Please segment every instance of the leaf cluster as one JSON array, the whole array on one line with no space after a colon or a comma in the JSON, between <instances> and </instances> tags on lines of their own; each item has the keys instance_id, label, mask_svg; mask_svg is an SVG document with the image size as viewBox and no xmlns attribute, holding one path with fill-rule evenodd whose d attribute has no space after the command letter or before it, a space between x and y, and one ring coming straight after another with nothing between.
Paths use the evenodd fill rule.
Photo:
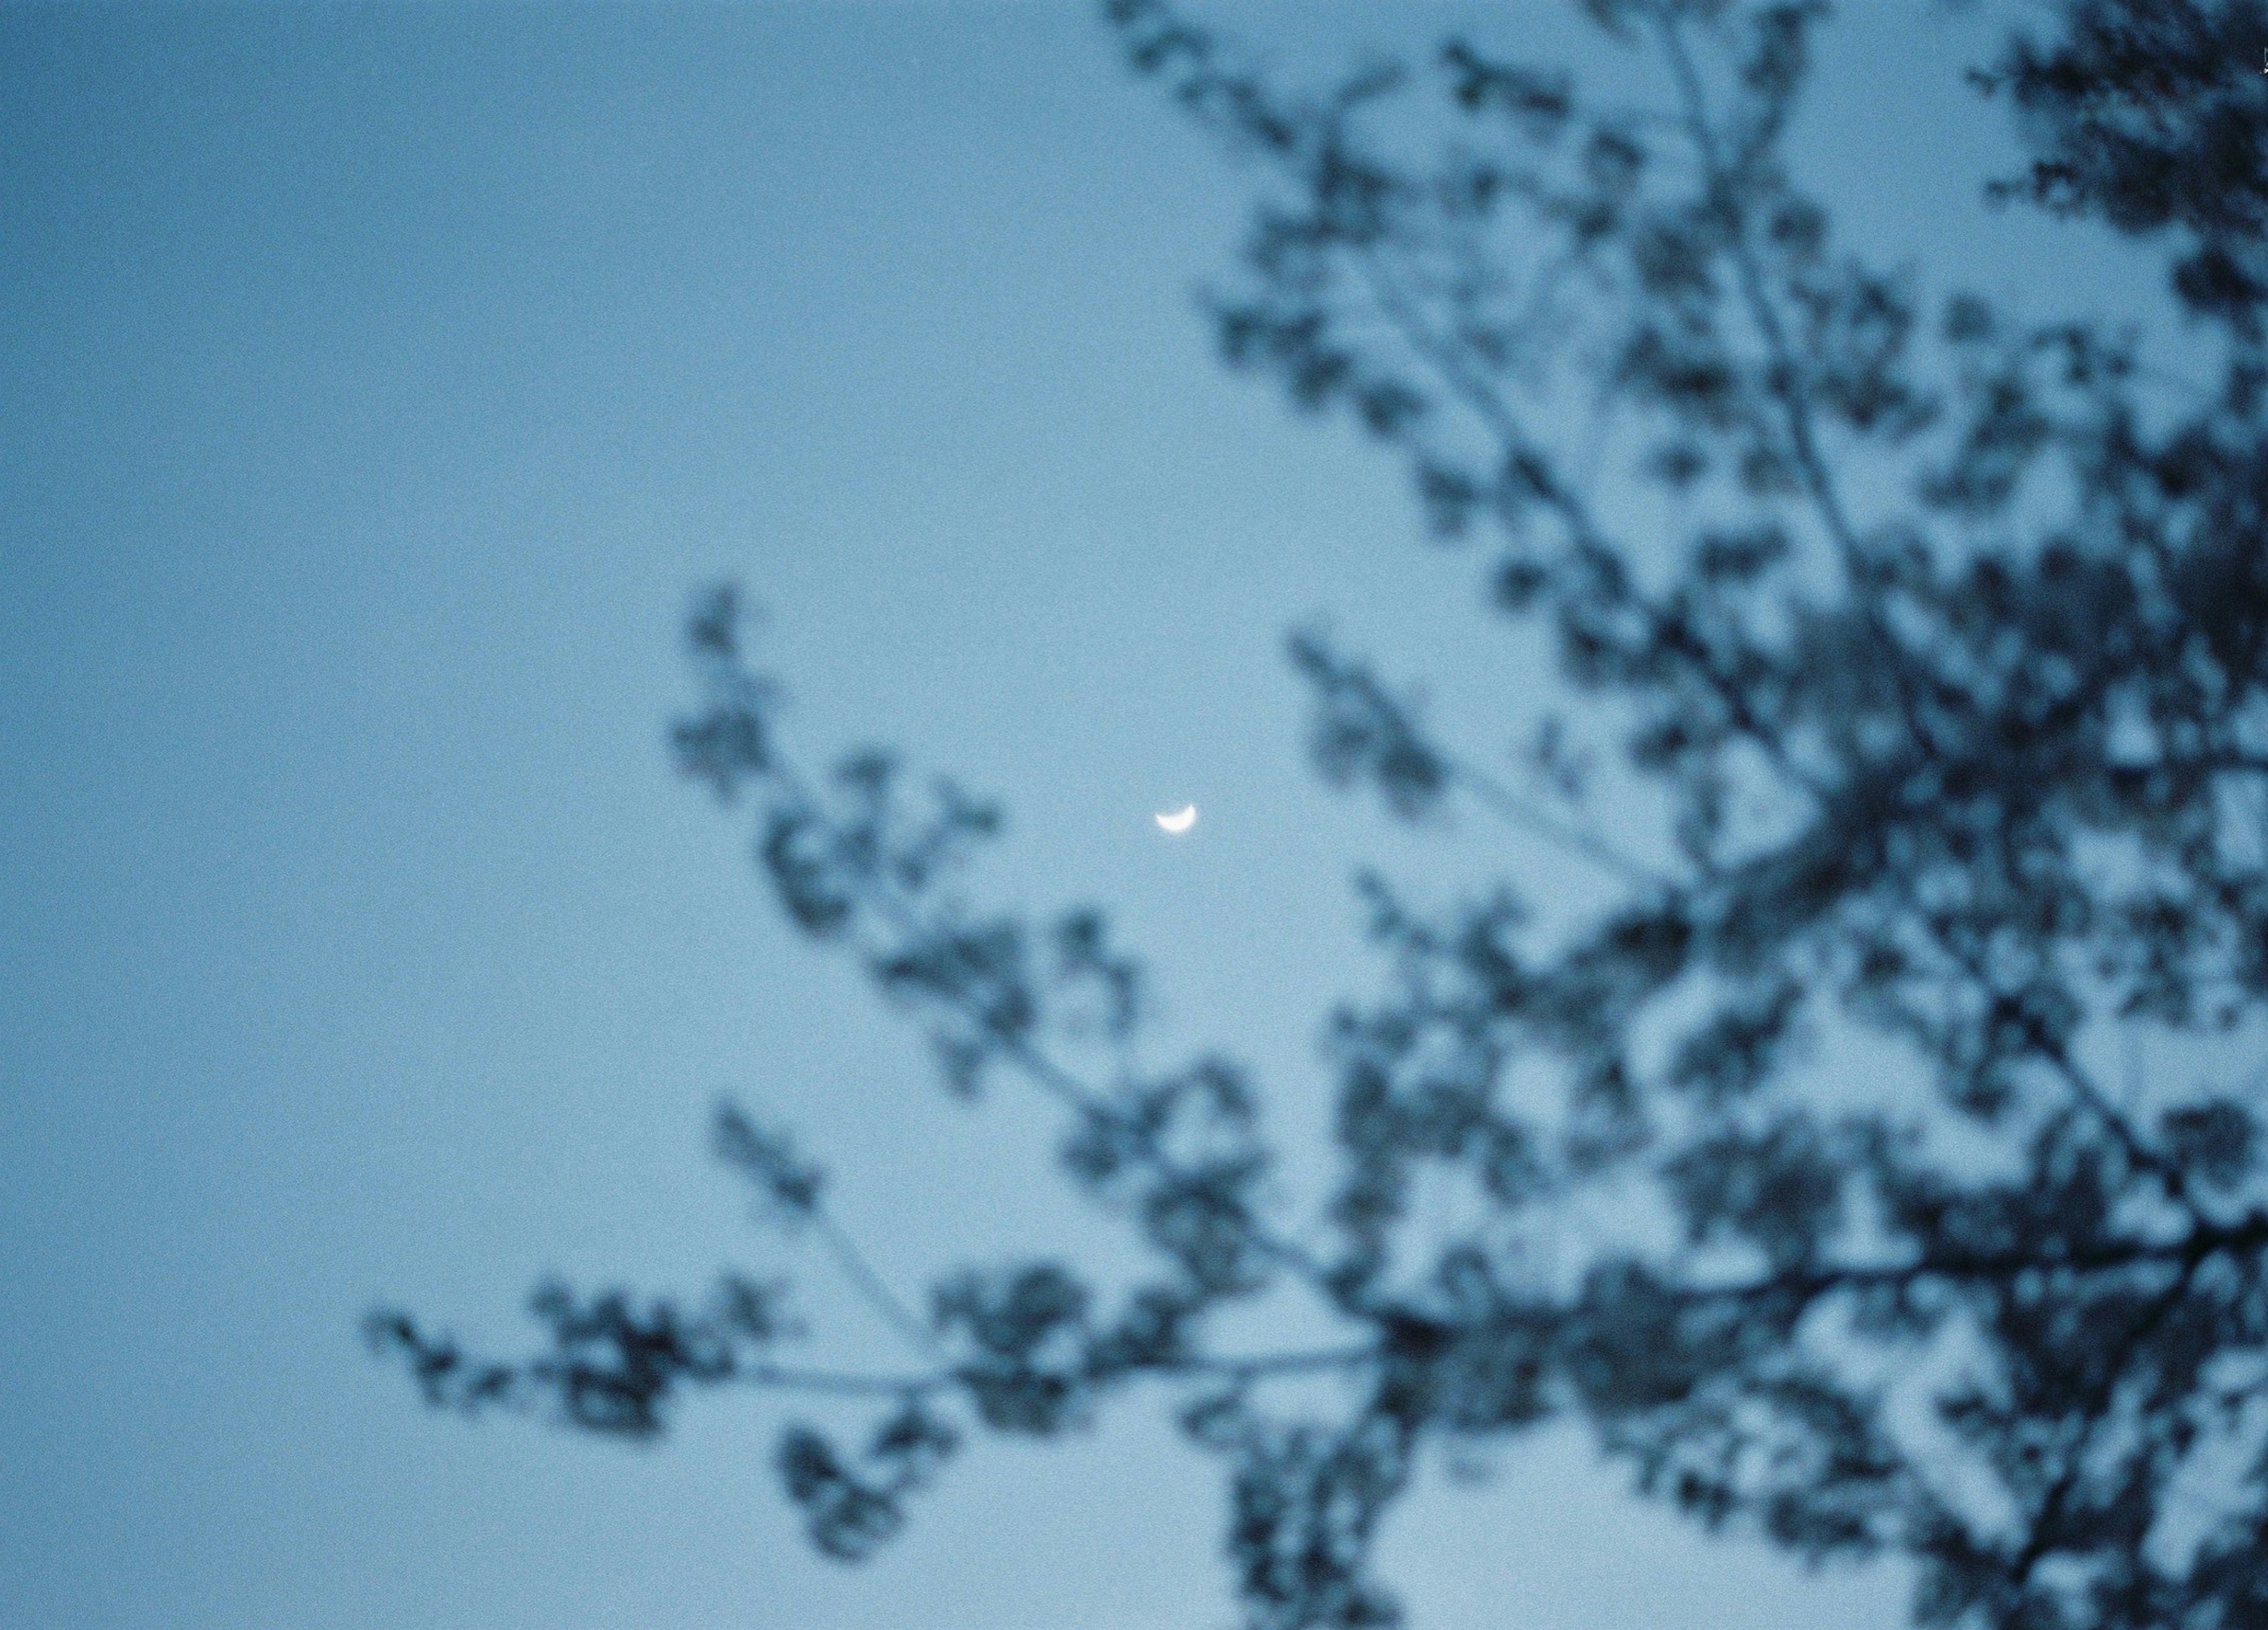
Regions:
<instances>
[{"instance_id":1,"label":"leaf cluster","mask_svg":"<svg viewBox=\"0 0 2268 1630\"><path fill-rule=\"evenodd\" d=\"M2244 67L2260 33L2254 0L2066 0L2051 39L2016 38L1985 83L2009 99L2036 163L2004 191L2168 247L2172 296L2210 331L2218 378L2169 402L2128 339L2085 322L2036 324L1842 252L1783 154L1823 4L1590 0L1592 17L1650 69L1655 100L1624 106L1469 39L1310 97L1286 97L1218 36L1157 0L1109 0L1127 59L1253 166L1262 192L1237 285L1210 301L1224 356L1403 457L1432 530L1483 552L1492 603L1554 655L1564 693L1531 730L1532 796L1445 741L1405 691L1314 630L1290 645L1314 699L1317 770L1410 821L1469 805L1556 849L1552 870L1480 880L1466 904L1420 911L1378 876L1360 882L1385 980L1330 1020L1336 1158L1328 1203L1300 1228L1278 1215L1258 1084L1228 1058L1138 1068L1140 974L1088 908L1040 926L971 906L960 881L998 815L946 782L915 798L890 756L861 751L814 778L783 748L778 685L750 665L729 591L690 620L703 702L674 738L685 772L755 809L757 857L785 917L922 1029L955 1092L1018 1080L1062 1113L1064 1173L1140 1242L1145 1271L1119 1292L1054 1258L954 1272L915 1318L828 1219L822 1178L781 1134L726 1110L718 1142L773 1220L820 1239L917 1356L907 1373L832 1376L779 1365L791 1328L773 1291L735 1280L703 1312L544 1293L550 1350L518 1365L476 1362L397 1314L372 1325L434 1402L471 1409L550 1401L571 1425L639 1436L688 1388L739 1383L867 1399L876 1422L858 1453L802 1425L782 1438L777 1466L823 1551L856 1560L902 1525L904 1501L971 1433L1064 1434L1139 1378L1177 1389L1184 1428L1228 1473L1227 1553L1250 1624L1273 1630L1389 1625L1400 1610L1369 1564L1377 1530L1431 1450L1457 1458L1557 1416L1581 1419L1644 1493L1814 1560L1908 1558L1925 1625L2232 1630L2268 1619L2268 1202L2257 1053L2268 982L2268 421L2260 390L2267 123ZM1228 1350L1226 1317L1302 1302L1344 1339L1315 1349ZM1420 1222L1419 1193L1447 1189L1466 1200L1459 1223ZM1597 765L1643 796L1601 798Z\"/></svg>"}]
</instances>

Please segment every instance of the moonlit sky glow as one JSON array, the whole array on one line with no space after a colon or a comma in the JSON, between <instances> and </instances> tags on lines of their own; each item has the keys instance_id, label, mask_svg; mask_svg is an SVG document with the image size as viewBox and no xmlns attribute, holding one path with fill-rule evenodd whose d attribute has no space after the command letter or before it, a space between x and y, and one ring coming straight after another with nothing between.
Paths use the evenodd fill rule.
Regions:
<instances>
[{"instance_id":1,"label":"moonlit sky glow","mask_svg":"<svg viewBox=\"0 0 2268 1630\"><path fill-rule=\"evenodd\" d=\"M1139 1391L1084 1441L972 1451L872 1566L845 1572L811 1553L769 1470L777 1402L704 1399L653 1449L432 1416L360 1346L356 1321L380 1298L508 1353L538 1277L697 1291L721 1265L779 1260L705 1150L709 1108L727 1092L785 1123L829 1167L844 1223L904 1291L957 1259L1118 1248L1049 1176L1050 1119L1012 1090L959 1106L858 981L783 927L748 863L748 831L671 775L663 732L689 697L678 625L696 586L731 575L768 611L760 651L788 687L793 747L814 759L873 740L1005 802L1009 831L973 889L1036 911L1094 900L1152 970L1155 1062L1218 1044L1250 1063L1294 1142L1323 1123L1322 1019L1375 979L1346 879L1359 862L1440 887L1543 860L1502 832L1398 830L1315 782L1284 631L1318 616L1489 744L1538 675L1483 609L1476 558L1429 547L1395 464L1220 369L1190 295L1229 266L1249 183L1117 62L1086 4L751 0L731 7L11 6L0 10L0 1235L10 1398L0 1416L0 1621L66 1630L795 1626L803 1630L1183 1630L1229 1621L1219 1479ZM1420 1630L1885 1629L1904 1620L1899 1578L1802 1572L1631 1501L1574 1437L1543 1435L1472 1491L1435 1477L1393 1519L1385 1560ZM1976 203L2011 144L1959 78L1990 21L1907 0L1847 0L1794 146L1856 243L2046 309L2146 306L2148 281L2094 238ZM1342 65L1363 40L1419 48L1458 23L1542 57L1599 50L1557 3L1194 4L1302 67ZM829 1361L901 1356L814 1265L805 1304ZM1166 787L1203 796L1202 840L1165 845L1140 819Z\"/></svg>"}]
</instances>

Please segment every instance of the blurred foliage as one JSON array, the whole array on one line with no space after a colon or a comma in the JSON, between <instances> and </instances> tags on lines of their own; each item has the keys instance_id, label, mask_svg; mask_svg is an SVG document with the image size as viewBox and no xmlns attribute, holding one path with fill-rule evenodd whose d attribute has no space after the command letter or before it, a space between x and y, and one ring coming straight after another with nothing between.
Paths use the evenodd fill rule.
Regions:
<instances>
[{"instance_id":1,"label":"blurred foliage","mask_svg":"<svg viewBox=\"0 0 2268 1630\"><path fill-rule=\"evenodd\" d=\"M476 1362L399 1313L371 1322L437 1405L552 1407L578 1427L644 1435L686 1390L734 1382L873 1399L877 1425L855 1453L804 1425L781 1441L780 1475L828 1554L866 1555L968 1432L1064 1433L1141 1376L1182 1388L1186 1429L1229 1473L1228 1556L1252 1626L1389 1625L1400 1610L1367 1564L1373 1535L1429 1447L1454 1459L1552 1417L1579 1416L1647 1494L1813 1560L1899 1555L1917 1567L1918 1622L2015 1629L2268 1625L2268 1222L2257 1046L2268 994L2267 102L2253 65L2268 19L2253 0L2064 0L1974 77L2012 108L2034 163L1995 189L2154 245L2214 379L2163 388L2125 337L2085 322L2033 326L1965 294L1926 313L1915 278L1845 254L1781 154L1823 5L1587 0L1586 11L1652 71L1655 101L1624 107L1469 40L1309 98L1283 93L1210 32L1153 0L1110 0L1127 58L1250 165L1261 195L1238 284L1211 304L1224 356L1405 455L1432 531L1486 551L1496 603L1555 647L1565 692L1533 726L1523 793L1435 737L1408 697L1312 631L1290 653L1315 694L1317 768L1411 822L1470 801L1565 852L1538 899L1594 876L1595 909L1572 928L1544 923L1510 878L1439 914L1362 882L1387 984L1331 1020L1339 1170L1326 1209L1296 1230L1275 1214L1256 1088L1226 1058L1145 1077L1123 1049L1142 1020L1138 972L1092 910L1042 927L972 908L954 881L998 816L947 783L914 797L892 758L867 752L814 779L780 749L777 688L749 665L730 591L704 599L690 625L704 703L674 736L684 771L756 808L759 857L791 921L862 964L966 1095L1017 1076L1062 1107L1065 1174L1145 1243L1152 1272L1116 1299L1058 1260L959 1272L915 1318L836 1233L836 1255L922 1354L905 1376L795 1371L781 1287L730 1280L701 1311L547 1288L534 1306L552 1346L524 1364ZM781 1226L829 1230L818 1169L729 1107L718 1141ZM1240 1355L1217 1339L1225 1309L1303 1295L1344 1334L1338 1346ZM1469 1198L1465 1225L1418 1227L1412 1194L1447 1181ZM2143 1040L2180 1066L2117 1081L2120 1049ZM1336 1376L1336 1409L1278 1378Z\"/></svg>"}]
</instances>

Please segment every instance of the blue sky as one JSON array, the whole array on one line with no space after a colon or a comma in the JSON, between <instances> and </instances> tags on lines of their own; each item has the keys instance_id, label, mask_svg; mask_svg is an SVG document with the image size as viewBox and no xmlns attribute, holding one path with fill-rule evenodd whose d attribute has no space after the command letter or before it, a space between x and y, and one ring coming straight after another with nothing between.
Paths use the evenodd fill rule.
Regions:
<instances>
[{"instance_id":1,"label":"blue sky","mask_svg":"<svg viewBox=\"0 0 2268 1630\"><path fill-rule=\"evenodd\" d=\"M1218 367L1190 291L1228 265L1246 183L1116 61L1085 4L750 4L736 7L0 9L0 1233L11 1399L0 1419L0 1619L54 1626L1183 1627L1227 1619L1218 1479L1138 1397L1087 1441L968 1456L876 1564L847 1573L811 1556L768 1471L777 1405L703 1404L654 1450L431 1417L357 1344L356 1319L384 1297L507 1350L536 1277L697 1289L719 1266L777 1258L703 1148L708 1107L726 1092L787 1120L834 1169L844 1221L904 1287L961 1258L1110 1243L1053 1185L1044 1112L1005 1093L972 1113L935 1090L918 1043L774 920L737 827L670 773L662 732L688 695L676 637L689 592L728 574L764 605L795 743L814 757L876 739L1005 800L1012 826L982 887L1007 904L1103 903L1152 965L1159 1058L1221 1044L1251 1061L1294 1132L1321 1113L1320 1020L1370 981L1344 879L1359 860L1436 881L1536 865L1500 834L1394 832L1314 783L1282 631L1320 613L1495 742L1535 674L1480 611L1475 560L1427 548L1394 467ZM1545 1437L1476 1494L1428 1486L1395 1519L1389 1560L1420 1626L1889 1626L1903 1615L1895 1576L1815 1579L1631 1502L1572 1438ZM2007 136L1958 81L1982 22L1883 0L1847 5L1805 118L1802 159L1860 245L2041 305L2146 309L2144 271L2092 239L1977 207ZM1534 51L1587 50L1561 7L1315 4L1211 11L1320 63L1359 39L1418 45L1466 16ZM825 1353L889 1357L887 1334L814 1286ZM1204 815L1189 840L1166 843L1148 815L1194 799Z\"/></svg>"}]
</instances>

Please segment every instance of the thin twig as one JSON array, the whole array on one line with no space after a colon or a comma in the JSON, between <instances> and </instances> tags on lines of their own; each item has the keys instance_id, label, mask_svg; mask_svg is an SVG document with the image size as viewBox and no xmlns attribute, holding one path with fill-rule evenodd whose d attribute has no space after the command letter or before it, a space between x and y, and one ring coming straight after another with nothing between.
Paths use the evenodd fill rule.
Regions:
<instances>
[{"instance_id":1,"label":"thin twig","mask_svg":"<svg viewBox=\"0 0 2268 1630\"><path fill-rule=\"evenodd\" d=\"M1638 887L1666 891L1679 886L1674 879L1624 854L1590 830L1560 820L1480 770L1456 759L1443 759L1454 781L1465 786L1478 801L1501 817Z\"/></svg>"},{"instance_id":2,"label":"thin twig","mask_svg":"<svg viewBox=\"0 0 2268 1630\"><path fill-rule=\"evenodd\" d=\"M823 1244L854 1287L886 1322L917 1350L932 1358L942 1360L946 1353L933 1333L895 1294L847 1234L822 1207L814 1207L811 1221Z\"/></svg>"}]
</instances>

